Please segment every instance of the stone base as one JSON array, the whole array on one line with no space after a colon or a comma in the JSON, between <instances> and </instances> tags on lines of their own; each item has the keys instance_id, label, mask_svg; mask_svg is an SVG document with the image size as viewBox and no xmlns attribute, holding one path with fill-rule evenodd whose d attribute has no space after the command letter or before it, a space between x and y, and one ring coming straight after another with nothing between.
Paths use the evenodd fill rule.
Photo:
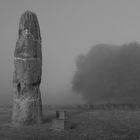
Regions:
<instances>
[{"instance_id":1,"label":"stone base","mask_svg":"<svg viewBox=\"0 0 140 140\"><path fill-rule=\"evenodd\" d=\"M66 127L66 121L62 119L55 119L53 120L52 121L52 129L55 130L61 131L65 129Z\"/></svg>"},{"instance_id":2,"label":"stone base","mask_svg":"<svg viewBox=\"0 0 140 140\"><path fill-rule=\"evenodd\" d=\"M42 108L41 99L14 99L13 109L13 113L12 120L13 126L19 126L30 125L40 123L42 123Z\"/></svg>"}]
</instances>

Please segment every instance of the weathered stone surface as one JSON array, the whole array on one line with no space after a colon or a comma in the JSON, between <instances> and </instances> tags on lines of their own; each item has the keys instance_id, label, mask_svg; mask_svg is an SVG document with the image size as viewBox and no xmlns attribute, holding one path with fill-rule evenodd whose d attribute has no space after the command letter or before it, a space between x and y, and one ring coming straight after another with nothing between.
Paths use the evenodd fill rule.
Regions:
<instances>
[{"instance_id":1,"label":"weathered stone surface","mask_svg":"<svg viewBox=\"0 0 140 140\"><path fill-rule=\"evenodd\" d=\"M41 60L37 59L31 59L23 60L17 59L13 62L15 62L15 75L14 79L15 77L14 81L15 80L14 82L18 82L19 81L15 81L19 79L23 80L21 82L28 84L26 85L36 84L40 84L41 80L41 68L42 64Z\"/></svg>"},{"instance_id":2,"label":"weathered stone surface","mask_svg":"<svg viewBox=\"0 0 140 140\"><path fill-rule=\"evenodd\" d=\"M42 71L42 62L41 43L41 39L39 26L37 18L37 16L33 13L29 11L26 11L21 17L19 27L19 37L17 41L14 56L15 56L14 63L15 69L13 77L13 87L14 91L13 108L13 112L12 121L14 126L19 126L33 124L42 122L42 107L41 98L40 87Z\"/></svg>"},{"instance_id":3,"label":"weathered stone surface","mask_svg":"<svg viewBox=\"0 0 140 140\"><path fill-rule=\"evenodd\" d=\"M23 32L19 34L21 34L19 39L16 44L15 55L14 53L15 57L26 58L40 58L42 57L41 50L41 40L35 40L35 39L31 33L26 29L22 31ZM35 50L37 51L34 51Z\"/></svg>"},{"instance_id":4,"label":"weathered stone surface","mask_svg":"<svg viewBox=\"0 0 140 140\"><path fill-rule=\"evenodd\" d=\"M55 130L61 131L65 129L66 127L66 121L62 119L55 119L53 120L52 121L52 129Z\"/></svg>"},{"instance_id":5,"label":"weathered stone surface","mask_svg":"<svg viewBox=\"0 0 140 140\"><path fill-rule=\"evenodd\" d=\"M23 35L21 34L22 32L23 31L27 29L29 32L30 30L30 32L33 36L35 40L41 40L40 29L38 21L36 14L30 11L27 11L23 14L22 15L20 19L19 28L19 37Z\"/></svg>"}]
</instances>

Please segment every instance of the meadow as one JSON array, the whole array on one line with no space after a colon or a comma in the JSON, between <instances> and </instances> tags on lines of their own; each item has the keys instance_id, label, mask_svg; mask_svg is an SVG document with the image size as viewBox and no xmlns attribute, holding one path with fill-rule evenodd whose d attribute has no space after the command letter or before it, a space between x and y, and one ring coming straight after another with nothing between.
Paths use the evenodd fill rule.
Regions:
<instances>
[{"instance_id":1,"label":"meadow","mask_svg":"<svg viewBox=\"0 0 140 140\"><path fill-rule=\"evenodd\" d=\"M11 120L12 108L8 106L1 106L0 109L0 140L139 140L140 138L140 110L134 109L136 110L128 109L95 109L83 108L80 106L59 107L57 106L44 106L43 109L44 119L44 123L39 125L35 125L26 127L18 128L13 128L11 124ZM51 129L51 124L52 120L56 117L55 111L60 109L64 109L67 113L66 117L67 115L66 129L62 131L58 131L54 130Z\"/></svg>"}]
</instances>

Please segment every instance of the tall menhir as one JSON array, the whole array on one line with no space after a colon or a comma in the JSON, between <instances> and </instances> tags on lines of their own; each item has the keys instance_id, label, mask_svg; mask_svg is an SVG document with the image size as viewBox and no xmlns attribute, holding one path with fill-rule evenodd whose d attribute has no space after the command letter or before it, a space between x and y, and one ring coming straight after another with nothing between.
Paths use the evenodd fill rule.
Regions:
<instances>
[{"instance_id":1,"label":"tall menhir","mask_svg":"<svg viewBox=\"0 0 140 140\"><path fill-rule=\"evenodd\" d=\"M42 71L42 61L41 42L41 38L39 25L37 17L35 13L28 11L26 11L21 17L19 25L19 33L18 31L19 36L17 42L16 41L16 46L14 54L14 63L15 69L13 79L14 98L13 101L13 111L12 122L14 126L20 126L34 124L43 122L42 121L42 106L40 88L41 79Z\"/></svg>"}]
</instances>

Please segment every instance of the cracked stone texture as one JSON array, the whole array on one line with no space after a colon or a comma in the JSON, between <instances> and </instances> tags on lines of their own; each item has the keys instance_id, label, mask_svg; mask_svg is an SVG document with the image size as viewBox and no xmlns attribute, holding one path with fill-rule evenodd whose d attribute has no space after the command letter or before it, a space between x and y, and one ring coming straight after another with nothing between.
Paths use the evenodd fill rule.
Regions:
<instances>
[{"instance_id":1,"label":"cracked stone texture","mask_svg":"<svg viewBox=\"0 0 140 140\"><path fill-rule=\"evenodd\" d=\"M19 36L16 45L14 55L15 58L14 61L15 70L13 76L13 88L14 92L13 107L13 111L12 122L14 126L20 126L34 124L43 122L42 121L42 107L40 87L42 71L42 63L41 42L41 38L39 26L36 14L32 13L34 12L27 11L21 16L19 27Z\"/></svg>"}]
</instances>

